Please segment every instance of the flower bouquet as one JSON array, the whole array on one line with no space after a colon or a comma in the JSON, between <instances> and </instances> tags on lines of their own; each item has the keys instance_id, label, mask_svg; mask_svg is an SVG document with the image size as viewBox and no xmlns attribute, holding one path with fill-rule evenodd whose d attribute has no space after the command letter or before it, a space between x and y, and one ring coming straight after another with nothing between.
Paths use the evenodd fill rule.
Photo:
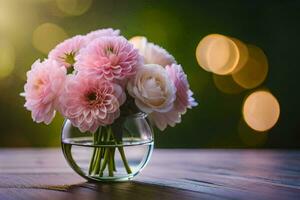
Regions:
<instances>
[{"instance_id":1,"label":"flower bouquet","mask_svg":"<svg viewBox=\"0 0 300 200\"><path fill-rule=\"evenodd\" d=\"M48 58L42 61L38 60L33 63L31 70L27 72L27 81L24 87L25 106L31 113L32 119L38 123L50 124L58 110L66 120L63 132L67 132L62 141L66 158L73 169L87 179L100 180L107 178L115 178L128 179L138 173L145 165L153 148L148 148L147 155L138 160L128 155L138 153L136 150L125 147L134 144L153 143L152 130L148 125L152 124L161 130L181 122L181 117L187 109L197 105L192 92L189 88L187 77L182 68L166 50L150 42L144 37L135 37L128 41L125 37L121 36L119 30L107 29L101 29L84 35L79 35L66 40L59 44L49 52ZM85 164L83 164L71 149L72 145L85 146L89 147L88 155L84 155Z\"/></svg>"}]
</instances>

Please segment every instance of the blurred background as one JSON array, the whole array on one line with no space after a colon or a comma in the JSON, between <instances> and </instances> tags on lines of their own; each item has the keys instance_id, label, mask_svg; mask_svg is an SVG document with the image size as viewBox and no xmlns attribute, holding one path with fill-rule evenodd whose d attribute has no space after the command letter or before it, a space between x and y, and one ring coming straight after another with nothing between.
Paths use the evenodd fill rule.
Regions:
<instances>
[{"instance_id":1,"label":"blurred background","mask_svg":"<svg viewBox=\"0 0 300 200\"><path fill-rule=\"evenodd\" d=\"M170 52L184 68L199 106L189 111L183 116L182 123L163 132L155 131L156 147L225 148L248 148L252 147L267 148L300 148L299 113L300 109L299 86L300 68L299 64L300 40L299 12L300 2L295 0L287 1L191 1L177 1L106 0L0 0L0 125L0 147L44 147L60 145L60 134L63 118L59 115L51 125L37 124L32 121L30 114L24 107L24 99L18 95L23 91L23 86L26 80L26 71L30 69L32 63L37 59L47 57L47 52L58 43L69 37L79 34L85 34L93 30L110 27L121 30L122 34L128 38L138 35L146 36L148 40L162 46ZM196 48L201 39L210 33L217 33L237 38L246 43L254 44L263 50L268 59L268 72L264 82L258 86L247 90L242 88L231 92L225 89L227 82L220 80L213 74L204 70L198 65L195 54ZM260 132L252 130L244 121L242 112L245 100L252 92L263 90L270 91L280 104L280 116L273 128L267 131Z\"/></svg>"}]
</instances>

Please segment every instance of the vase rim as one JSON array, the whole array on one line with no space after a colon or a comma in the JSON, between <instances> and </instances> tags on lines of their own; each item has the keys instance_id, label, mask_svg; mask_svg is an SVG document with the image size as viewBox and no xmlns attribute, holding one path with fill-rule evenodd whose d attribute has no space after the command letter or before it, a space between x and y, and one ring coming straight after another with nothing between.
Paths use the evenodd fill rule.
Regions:
<instances>
[{"instance_id":1,"label":"vase rim","mask_svg":"<svg viewBox=\"0 0 300 200\"><path fill-rule=\"evenodd\" d=\"M147 113L143 112L136 112L138 113L134 113L126 116L123 118L145 118L149 115ZM64 118L64 120L63 124L67 123L65 122L67 121L71 121L67 118Z\"/></svg>"},{"instance_id":2,"label":"vase rim","mask_svg":"<svg viewBox=\"0 0 300 200\"><path fill-rule=\"evenodd\" d=\"M136 112L138 113L131 114L126 116L125 118L145 118L149 115L147 113L143 112Z\"/></svg>"}]
</instances>

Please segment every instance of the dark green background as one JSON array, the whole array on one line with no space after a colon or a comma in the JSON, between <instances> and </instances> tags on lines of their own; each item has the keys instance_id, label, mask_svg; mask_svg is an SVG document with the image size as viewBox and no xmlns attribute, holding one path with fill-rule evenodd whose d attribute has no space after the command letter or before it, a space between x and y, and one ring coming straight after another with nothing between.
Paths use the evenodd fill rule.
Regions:
<instances>
[{"instance_id":1,"label":"dark green background","mask_svg":"<svg viewBox=\"0 0 300 200\"><path fill-rule=\"evenodd\" d=\"M86 33L92 30L107 27L117 28L128 38L137 35L144 35L151 41L160 45L168 50L183 66L187 74L199 106L183 115L183 122L174 128L169 128L161 134L157 129L155 133L156 147L191 147L204 148L253 147L300 148L299 123L299 94L300 66L299 62L300 54L300 1L188 1L162 0L158 1L126 0L94 1L90 9L84 15L73 17L60 17L53 14L54 1L36 3L15 0L22 6L32 6L36 8L37 25L47 22L56 23L65 29L69 36ZM235 95L224 94L215 87L210 73L206 72L199 67L195 58L195 49L201 38L210 33L218 33L235 37L245 42L257 45L263 49L269 60L269 73L265 82L258 88ZM49 126L32 122L29 112L23 108L24 99L18 95L23 89L25 73L36 59L46 57L32 46L31 39L32 32L24 32L23 45L17 49L16 67L13 73L7 78L0 80L0 122L1 126L0 137L0 147L13 146L57 146L60 142L60 130L63 119L59 117ZM278 98L281 108L280 119L275 127L267 133L260 134L252 132L243 124L246 140L263 141L252 145L241 139L238 127L241 122L241 110L244 97L259 88L267 88Z\"/></svg>"}]
</instances>

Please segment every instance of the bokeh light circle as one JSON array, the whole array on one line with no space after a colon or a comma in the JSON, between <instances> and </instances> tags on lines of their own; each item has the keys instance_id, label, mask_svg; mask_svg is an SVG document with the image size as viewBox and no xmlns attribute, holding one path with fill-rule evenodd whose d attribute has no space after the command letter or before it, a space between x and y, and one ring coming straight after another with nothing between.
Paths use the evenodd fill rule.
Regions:
<instances>
[{"instance_id":1,"label":"bokeh light circle","mask_svg":"<svg viewBox=\"0 0 300 200\"><path fill-rule=\"evenodd\" d=\"M138 49L143 55L143 53L147 44L147 38L143 36L135 36L133 37L128 41L134 46L134 48Z\"/></svg>"},{"instance_id":2,"label":"bokeh light circle","mask_svg":"<svg viewBox=\"0 0 300 200\"><path fill-rule=\"evenodd\" d=\"M270 92L261 90L262 91L257 91L249 95L246 99L243 106L243 116L246 123L253 129L257 131L265 131L270 129L275 125L279 118L280 112L280 108L279 104L277 100Z\"/></svg>"},{"instance_id":3,"label":"bokeh light circle","mask_svg":"<svg viewBox=\"0 0 300 200\"><path fill-rule=\"evenodd\" d=\"M249 57L245 65L237 72L232 75L235 82L241 86L247 89L251 89L256 87L260 85L266 79L268 71L268 61L266 56L263 51L259 48L253 45L248 45Z\"/></svg>"},{"instance_id":4,"label":"bokeh light circle","mask_svg":"<svg viewBox=\"0 0 300 200\"><path fill-rule=\"evenodd\" d=\"M64 30L62 28L55 24L51 23L44 23L36 28L33 33L32 40L33 46L38 50L46 54L59 43L66 39L68 36Z\"/></svg>"},{"instance_id":5,"label":"bokeh light circle","mask_svg":"<svg viewBox=\"0 0 300 200\"><path fill-rule=\"evenodd\" d=\"M239 62L240 55L238 47L230 38L219 34L210 34L202 39L199 43L196 49L196 58L200 66L207 71L210 71L216 74L221 75L225 75L229 74L233 72L237 66Z\"/></svg>"},{"instance_id":6,"label":"bokeh light circle","mask_svg":"<svg viewBox=\"0 0 300 200\"><path fill-rule=\"evenodd\" d=\"M221 92L229 94L237 94L243 91L245 89L240 86L233 80L231 75L219 75L213 74L213 81L215 85Z\"/></svg>"},{"instance_id":7,"label":"bokeh light circle","mask_svg":"<svg viewBox=\"0 0 300 200\"><path fill-rule=\"evenodd\" d=\"M92 1L93 0L56 0L57 6L62 12L68 15L78 16L83 14L91 7Z\"/></svg>"},{"instance_id":8,"label":"bokeh light circle","mask_svg":"<svg viewBox=\"0 0 300 200\"><path fill-rule=\"evenodd\" d=\"M249 54L247 45L241 41L235 38L231 37L230 39L234 42L238 49L239 55L239 57L237 65L236 65L231 73L232 74L238 71L244 67L244 66L247 62L249 58Z\"/></svg>"},{"instance_id":9,"label":"bokeh light circle","mask_svg":"<svg viewBox=\"0 0 300 200\"><path fill-rule=\"evenodd\" d=\"M219 34L210 34L202 39L197 46L196 51L196 58L199 65L200 66L205 70L207 71L211 71L210 70L208 65L207 56L208 49L211 43L218 35Z\"/></svg>"},{"instance_id":10,"label":"bokeh light circle","mask_svg":"<svg viewBox=\"0 0 300 200\"><path fill-rule=\"evenodd\" d=\"M15 66L15 50L13 45L7 40L3 39L0 39L0 79L4 78L11 74Z\"/></svg>"}]
</instances>

